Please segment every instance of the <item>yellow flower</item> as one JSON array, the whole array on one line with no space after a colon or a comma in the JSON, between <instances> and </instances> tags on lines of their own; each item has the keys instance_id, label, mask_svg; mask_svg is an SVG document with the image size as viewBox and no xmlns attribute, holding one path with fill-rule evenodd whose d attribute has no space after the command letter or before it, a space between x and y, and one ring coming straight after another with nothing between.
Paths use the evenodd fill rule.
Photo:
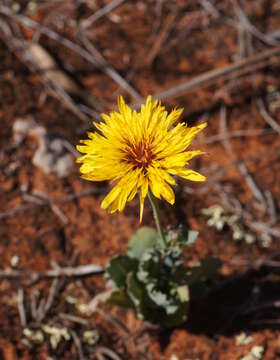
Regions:
<instances>
[{"instance_id":1,"label":"yellow flower","mask_svg":"<svg viewBox=\"0 0 280 360\"><path fill-rule=\"evenodd\" d=\"M127 201L132 201L139 189L140 205L140 222L142 218L145 196L146 198L149 189L157 199L163 198L171 204L174 204L175 198L174 193L170 185L176 185L175 181L171 175L175 175L193 181L204 181L205 177L187 167L189 159L201 154L201 150L186 151L195 135L205 127L206 123L193 127L189 127L184 122L174 125L182 113L183 109L174 109L169 115L164 107L156 100L152 101L149 95L145 105L143 104L140 111L132 110L120 96L118 102L119 112L112 112L108 115L102 114L103 122L98 124L94 123L99 132L88 132L89 139L80 141L83 145L78 145L76 149L85 154L76 160L81 164L80 171L83 178L92 181L101 181L108 180L114 182L115 186L104 199L101 205L102 210L110 207L110 213L123 210Z\"/></svg>"}]
</instances>

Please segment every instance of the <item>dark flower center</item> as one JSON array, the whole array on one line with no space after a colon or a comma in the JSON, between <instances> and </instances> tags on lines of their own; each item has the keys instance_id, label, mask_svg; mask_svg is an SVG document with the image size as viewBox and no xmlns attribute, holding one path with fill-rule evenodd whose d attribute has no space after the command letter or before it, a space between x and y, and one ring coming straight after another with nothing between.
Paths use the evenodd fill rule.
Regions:
<instances>
[{"instance_id":1,"label":"dark flower center","mask_svg":"<svg viewBox=\"0 0 280 360\"><path fill-rule=\"evenodd\" d=\"M155 156L152 152L151 144L143 142L140 142L139 144L133 145L130 144L129 150L127 151L126 158L127 161L134 164L137 167L141 168L145 168L150 165Z\"/></svg>"}]
</instances>

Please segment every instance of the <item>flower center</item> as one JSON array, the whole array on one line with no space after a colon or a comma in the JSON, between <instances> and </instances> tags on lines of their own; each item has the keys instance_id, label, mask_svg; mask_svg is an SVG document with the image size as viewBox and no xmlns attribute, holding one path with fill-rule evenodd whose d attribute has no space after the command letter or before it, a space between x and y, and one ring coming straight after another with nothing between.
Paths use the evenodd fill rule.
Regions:
<instances>
[{"instance_id":1,"label":"flower center","mask_svg":"<svg viewBox=\"0 0 280 360\"><path fill-rule=\"evenodd\" d=\"M152 152L152 150L151 145L145 142L141 142L135 145L130 145L129 151L128 149L127 152L126 160L133 164L137 167L141 168L145 168L150 165L155 156Z\"/></svg>"}]
</instances>

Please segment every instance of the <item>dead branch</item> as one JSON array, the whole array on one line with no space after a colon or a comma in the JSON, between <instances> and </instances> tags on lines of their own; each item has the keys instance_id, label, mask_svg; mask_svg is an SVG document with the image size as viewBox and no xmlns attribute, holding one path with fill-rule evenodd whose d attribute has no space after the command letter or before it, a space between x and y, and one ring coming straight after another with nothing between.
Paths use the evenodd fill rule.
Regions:
<instances>
[{"instance_id":1,"label":"dead branch","mask_svg":"<svg viewBox=\"0 0 280 360\"><path fill-rule=\"evenodd\" d=\"M142 99L140 95L136 90L111 67L105 65L104 61L101 61L100 57L95 57L89 52L77 44L66 38L60 35L46 26L41 25L37 22L31 19L26 16L20 14L16 14L7 7L3 5L0 5L0 13L5 16L16 21L24 26L26 26L35 29L40 29L40 32L48 37L53 40L61 44L72 51L79 55L90 63L97 67L106 74L113 80L116 82L134 98L138 101Z\"/></svg>"},{"instance_id":2,"label":"dead branch","mask_svg":"<svg viewBox=\"0 0 280 360\"><path fill-rule=\"evenodd\" d=\"M47 199L37 199L37 201L35 201L33 196L32 195L24 194L24 199L26 199L26 197L30 200L31 200L31 204L25 204L15 207L11 209L6 212L0 213L0 220L14 216L21 212L30 210L36 206L42 206L49 205L49 200ZM93 194L98 194L102 193L106 189L104 188L96 188L92 187L75 194L71 194L66 196L61 199L59 199L55 202L60 203L65 203L71 201L80 197L87 196ZM32 196L33 201L30 197L30 196Z\"/></svg>"},{"instance_id":3,"label":"dead branch","mask_svg":"<svg viewBox=\"0 0 280 360\"><path fill-rule=\"evenodd\" d=\"M249 307L242 312L243 315L251 314L252 313L269 308L280 308L280 300L276 300L274 301L267 301L259 303L255 305L253 305Z\"/></svg>"},{"instance_id":4,"label":"dead branch","mask_svg":"<svg viewBox=\"0 0 280 360\"><path fill-rule=\"evenodd\" d=\"M253 177L249 172L244 162L240 160L238 163L238 167L241 174L244 176L245 180L253 195L260 204L262 209L265 210L267 209L266 202L264 196L262 192L257 185Z\"/></svg>"},{"instance_id":5,"label":"dead branch","mask_svg":"<svg viewBox=\"0 0 280 360\"><path fill-rule=\"evenodd\" d=\"M227 109L225 105L224 104L221 108L220 113L220 132L222 139L223 137L222 143L225 149L228 156L232 159L234 159L234 156L232 148L229 141L227 126Z\"/></svg>"},{"instance_id":6,"label":"dead branch","mask_svg":"<svg viewBox=\"0 0 280 360\"><path fill-rule=\"evenodd\" d=\"M90 322L84 318L69 314L65 313L59 313L58 317L65 321L76 323L82 325L89 326Z\"/></svg>"},{"instance_id":7,"label":"dead branch","mask_svg":"<svg viewBox=\"0 0 280 360\"><path fill-rule=\"evenodd\" d=\"M251 73L253 66L258 66L258 69L263 68L267 66L273 62L275 57L280 57L280 48L278 47L271 50L268 50L241 60L229 65L222 68L214 69L204 73L187 82L181 84L159 93L154 96L156 98L160 100L164 100L172 98L175 98L192 90L210 85L214 83L218 80L226 80L227 76L236 77L236 72L243 70L244 72ZM135 106L139 106L138 102Z\"/></svg>"},{"instance_id":8,"label":"dead branch","mask_svg":"<svg viewBox=\"0 0 280 360\"><path fill-rule=\"evenodd\" d=\"M26 270L19 270L8 268L4 270L0 270L0 278L12 279L27 278L33 283L38 281L42 279L50 279L64 277L69 277L67 278L76 277L81 277L93 275L99 275L104 273L104 267L101 265L90 264L86 265L82 265L75 267L62 267L60 268L47 270L43 272L30 271Z\"/></svg>"},{"instance_id":9,"label":"dead branch","mask_svg":"<svg viewBox=\"0 0 280 360\"><path fill-rule=\"evenodd\" d=\"M115 317L111 315L109 315L99 307L97 309L96 307L96 312L102 316L108 323L116 327L123 336L127 336L129 333L129 331L127 327L120 321Z\"/></svg>"},{"instance_id":10,"label":"dead branch","mask_svg":"<svg viewBox=\"0 0 280 360\"><path fill-rule=\"evenodd\" d=\"M243 176L254 197L255 197L258 202L260 206L261 210L265 211L267 208L266 202L264 196L262 192L258 187L253 177L249 172L245 164L242 160L238 160L237 162L237 166L241 175ZM226 107L222 105L221 110L220 123L221 135L223 135L224 141L223 139L222 143L226 152L231 159L234 159L234 154L231 145L227 136L228 132L227 128Z\"/></svg>"},{"instance_id":11,"label":"dead branch","mask_svg":"<svg viewBox=\"0 0 280 360\"><path fill-rule=\"evenodd\" d=\"M240 6L237 0L231 0L234 5L236 14L240 22L246 31L249 32L254 36L263 42L271 46L279 46L279 41L275 40L272 36L265 34L264 34L253 25L249 20L247 16Z\"/></svg>"},{"instance_id":12,"label":"dead branch","mask_svg":"<svg viewBox=\"0 0 280 360\"><path fill-rule=\"evenodd\" d=\"M55 278L52 282L47 299L44 306L39 313L39 310L37 313L37 320L38 322L42 322L51 308L59 289L60 285L60 283L59 278Z\"/></svg>"},{"instance_id":13,"label":"dead branch","mask_svg":"<svg viewBox=\"0 0 280 360\"><path fill-rule=\"evenodd\" d=\"M149 51L145 58L145 65L150 66L159 53L164 42L165 42L177 16L176 12L173 12L168 15L162 28L154 42L152 47Z\"/></svg>"},{"instance_id":14,"label":"dead branch","mask_svg":"<svg viewBox=\"0 0 280 360\"><path fill-rule=\"evenodd\" d=\"M12 32L8 24L0 19L0 28L4 35L3 39L4 39L7 46L10 50L13 53L33 72L40 75L42 81L43 79L43 84L50 95L56 98L60 101L71 111L80 119L84 122L88 124L89 120L87 116L83 113L64 89L58 82L54 82L47 72L41 70L36 60L31 53L28 48L28 44L23 37L19 37L19 31L16 37ZM99 116L97 112L95 116Z\"/></svg>"},{"instance_id":15,"label":"dead branch","mask_svg":"<svg viewBox=\"0 0 280 360\"><path fill-rule=\"evenodd\" d=\"M102 55L94 46L88 39L85 32L84 31L80 31L80 38L83 44L86 48L89 53L94 58L95 58L98 63L102 68L106 74L110 77L117 83L118 83L121 88L126 89L127 89L127 84L126 80L119 75L114 69L113 67L109 65L109 64ZM142 98L140 94L134 89L129 85L129 91L127 90L130 95L134 98L139 101L142 101Z\"/></svg>"},{"instance_id":16,"label":"dead branch","mask_svg":"<svg viewBox=\"0 0 280 360\"><path fill-rule=\"evenodd\" d=\"M257 101L257 104L259 108L259 110L261 114L265 121L269 124L271 128L277 132L279 135L280 133L280 126L270 115L266 109L263 101L260 97Z\"/></svg>"},{"instance_id":17,"label":"dead branch","mask_svg":"<svg viewBox=\"0 0 280 360\"><path fill-rule=\"evenodd\" d=\"M25 327L27 323L26 318L26 313L24 305L24 291L22 287L21 286L18 290L18 308L20 320L21 325L23 328Z\"/></svg>"},{"instance_id":18,"label":"dead branch","mask_svg":"<svg viewBox=\"0 0 280 360\"><path fill-rule=\"evenodd\" d=\"M34 190L33 193L32 197L36 199L37 198L41 199L41 201L43 201L45 200L48 204L50 208L53 212L62 222L65 225L69 224L69 220L67 217L60 209L50 197L44 192L36 190Z\"/></svg>"},{"instance_id":19,"label":"dead branch","mask_svg":"<svg viewBox=\"0 0 280 360\"><path fill-rule=\"evenodd\" d=\"M93 25L93 23L94 23L102 17L108 14L113 11L116 7L120 6L125 0L113 0L105 6L101 8L88 18L87 19L82 21L81 24L81 26L85 29Z\"/></svg>"},{"instance_id":20,"label":"dead branch","mask_svg":"<svg viewBox=\"0 0 280 360\"><path fill-rule=\"evenodd\" d=\"M275 226L273 228L268 221L268 223L262 222L264 221L259 221L254 218L253 214L244 209L238 201L233 194L229 194L220 184L216 183L213 187L215 188L218 196L219 201L221 201L222 206L227 210L239 216L244 222L249 229L255 233L259 234L259 235L262 240L264 247L270 244L273 238L271 237L280 238L280 229ZM236 203L240 204L237 207Z\"/></svg>"},{"instance_id":21,"label":"dead branch","mask_svg":"<svg viewBox=\"0 0 280 360\"><path fill-rule=\"evenodd\" d=\"M69 330L71 334L75 347L77 351L77 353L79 360L87 360L85 356L84 355L81 340L80 340L78 335L77 334L74 330Z\"/></svg>"},{"instance_id":22,"label":"dead branch","mask_svg":"<svg viewBox=\"0 0 280 360\"><path fill-rule=\"evenodd\" d=\"M98 346L95 351L96 358L99 360L104 360L107 358L109 358L111 360L122 360L114 351L110 349L103 346Z\"/></svg>"},{"instance_id":23,"label":"dead branch","mask_svg":"<svg viewBox=\"0 0 280 360\"><path fill-rule=\"evenodd\" d=\"M275 132L274 130L270 129L250 129L246 130L236 130L226 134L220 134L212 136L210 136L204 139L198 140L193 141L193 144L210 144L218 142L222 142L226 139L246 137L255 137L274 134Z\"/></svg>"},{"instance_id":24,"label":"dead branch","mask_svg":"<svg viewBox=\"0 0 280 360\"><path fill-rule=\"evenodd\" d=\"M268 209L268 212L270 220L270 225L272 225L276 224L277 220L277 211L276 211L274 199L272 194L271 191L267 190L264 193L265 196Z\"/></svg>"}]
</instances>

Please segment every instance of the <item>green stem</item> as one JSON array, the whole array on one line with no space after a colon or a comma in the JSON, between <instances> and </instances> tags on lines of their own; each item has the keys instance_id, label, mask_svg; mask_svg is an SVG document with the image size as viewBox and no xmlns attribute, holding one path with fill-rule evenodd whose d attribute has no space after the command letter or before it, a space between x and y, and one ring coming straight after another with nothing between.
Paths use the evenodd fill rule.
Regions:
<instances>
[{"instance_id":1,"label":"green stem","mask_svg":"<svg viewBox=\"0 0 280 360\"><path fill-rule=\"evenodd\" d=\"M160 240L162 246L164 249L167 245L167 243L164 234L160 219L158 203L157 200L149 190L148 193L148 197L150 201L153 210L153 214Z\"/></svg>"}]
</instances>

